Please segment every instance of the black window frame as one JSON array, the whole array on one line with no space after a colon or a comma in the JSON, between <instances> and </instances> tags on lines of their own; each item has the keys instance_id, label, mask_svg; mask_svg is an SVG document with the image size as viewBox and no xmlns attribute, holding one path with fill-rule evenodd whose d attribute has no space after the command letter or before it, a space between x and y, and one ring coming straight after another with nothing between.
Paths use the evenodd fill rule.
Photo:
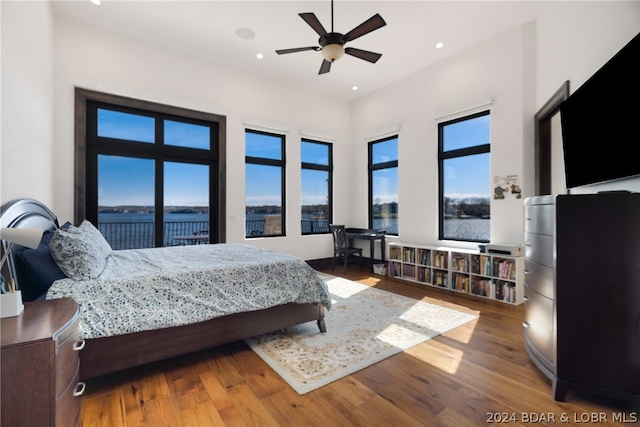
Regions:
<instances>
[{"instance_id":1,"label":"black window frame","mask_svg":"<svg viewBox=\"0 0 640 427\"><path fill-rule=\"evenodd\" d=\"M315 140L308 138L301 138L301 154L302 152L302 143L310 143L322 145L326 145L328 149L328 165L323 165L315 163L303 162L301 160L301 174L303 169L325 171L328 173L328 219L328 224L333 224L333 144L327 142ZM306 233L301 230L301 235L327 234L330 233L329 227L326 230Z\"/></svg>"},{"instance_id":2,"label":"black window frame","mask_svg":"<svg viewBox=\"0 0 640 427\"><path fill-rule=\"evenodd\" d=\"M245 139L247 133L251 133L280 138L281 142L281 160L251 156L247 156L245 150L245 164L252 164L268 166L275 166L280 167L281 171L280 175L281 177L281 234L264 234L253 236L246 236L246 226L245 229L245 238L281 237L286 236L286 135L248 128L245 128ZM246 199L245 201L245 224L246 222ZM245 178L246 176L246 167L245 169Z\"/></svg>"},{"instance_id":3,"label":"black window frame","mask_svg":"<svg viewBox=\"0 0 640 427\"><path fill-rule=\"evenodd\" d=\"M373 202L374 204L373 185L373 173L378 170L395 168L399 168L399 160L394 160L386 162L377 163L373 164L373 148L375 144L382 143L395 139L399 140L399 134L394 134L394 135L368 142L368 228L373 230L374 215ZM397 236L399 232L399 217L397 217L398 225L398 232L394 233L387 232L387 235L392 235ZM399 200L397 206L397 214L399 215ZM398 184L398 191L399 189L399 182Z\"/></svg>"},{"instance_id":4,"label":"black window frame","mask_svg":"<svg viewBox=\"0 0 640 427\"><path fill-rule=\"evenodd\" d=\"M74 222L79 223L86 219L98 225L98 155L109 155L151 159L155 162L155 186L154 199L156 224L163 224L164 162L173 162L209 165L209 243L221 243L226 241L226 117L208 113L116 95L75 88L75 179L76 185ZM152 144L97 136L97 110L100 108L155 118L156 143ZM162 143L164 119L210 127L210 146L209 150L168 145ZM154 227L154 247L164 246L164 227Z\"/></svg>"},{"instance_id":5,"label":"black window frame","mask_svg":"<svg viewBox=\"0 0 640 427\"><path fill-rule=\"evenodd\" d=\"M480 240L458 239L444 236L444 175L444 161L451 159L483 154L490 154L490 143L475 146L452 150L444 151L444 127L453 124L485 116L490 116L490 110L484 110L479 112L467 115L454 119L438 123L438 205L439 211L438 218L439 240L467 242L482 243L487 243L489 240ZM490 181L486 184L490 187Z\"/></svg>"}]
</instances>

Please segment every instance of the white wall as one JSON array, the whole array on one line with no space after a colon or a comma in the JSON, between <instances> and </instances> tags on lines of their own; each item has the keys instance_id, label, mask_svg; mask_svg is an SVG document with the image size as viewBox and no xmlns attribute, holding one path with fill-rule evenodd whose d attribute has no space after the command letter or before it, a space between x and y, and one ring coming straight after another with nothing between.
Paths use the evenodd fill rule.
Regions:
<instances>
[{"instance_id":1,"label":"white wall","mask_svg":"<svg viewBox=\"0 0 640 427\"><path fill-rule=\"evenodd\" d=\"M640 31L640 1L634 1L620 1L544 2L537 24L537 95L536 110L542 107L567 79L572 93L588 79Z\"/></svg>"},{"instance_id":2,"label":"white wall","mask_svg":"<svg viewBox=\"0 0 640 427\"><path fill-rule=\"evenodd\" d=\"M300 235L300 130L310 130L334 136L335 182L345 182L349 168L350 111L348 102L294 88L205 60L57 16L55 28L55 112L56 174L55 197L59 214L67 219L73 215L73 149L74 87L80 87L225 115L227 119L227 242L245 242L244 213L245 209L244 186L244 123L248 121L279 129L287 133L286 145L287 237L249 240L253 244L297 255L305 259L323 258L331 253L332 241L330 235L304 236ZM348 216L347 190L342 186L336 186L334 193L334 219L339 222ZM326 128L326 123L331 123L331 129Z\"/></svg>"},{"instance_id":3,"label":"white wall","mask_svg":"<svg viewBox=\"0 0 640 427\"><path fill-rule=\"evenodd\" d=\"M366 137L382 128L399 125L399 241L428 244L442 244L461 247L476 246L462 243L438 241L438 217L437 122L434 117L491 101L491 176L518 174L525 198L534 194L534 114L569 79L573 91L585 81L636 34L640 27L640 3L636 1L620 2L544 2L541 15L535 22L513 29L353 103L353 132L352 155L355 161L351 221L357 225L367 225L367 177ZM522 199L492 200L491 241L521 244L523 238Z\"/></svg>"},{"instance_id":4,"label":"white wall","mask_svg":"<svg viewBox=\"0 0 640 427\"><path fill-rule=\"evenodd\" d=\"M514 174L522 177L523 140L532 145L533 134L523 136L524 120L533 115L534 95L524 89L535 85L534 75L524 68L534 60L534 52L531 46L535 36L535 24L528 24L504 33L475 47L353 103L353 158L358 160L355 167L354 192L357 196L351 206L354 225L367 225L367 137L378 129L394 125L399 125L399 241L429 244L444 244L438 241L438 192L437 123L456 117L452 113L490 103L491 117L491 176ZM513 197L492 202L491 241L520 243L522 239L522 200Z\"/></svg>"},{"instance_id":5,"label":"white wall","mask_svg":"<svg viewBox=\"0 0 640 427\"><path fill-rule=\"evenodd\" d=\"M49 2L4 2L0 3L1 13L1 58L2 68L1 85L2 89L1 96L2 125L0 135L0 203L4 204L13 199L25 197L35 198L51 206L54 200L53 178L54 172L52 160L54 150L53 127L53 69L52 65L53 45L53 14Z\"/></svg>"},{"instance_id":6,"label":"white wall","mask_svg":"<svg viewBox=\"0 0 640 427\"><path fill-rule=\"evenodd\" d=\"M575 91L640 31L640 1L595 2L546 2L538 21L537 104L537 111L565 81L569 81L571 94ZM560 120L558 114L552 119L552 194L566 194ZM591 185L570 190L574 194L616 190L624 190L640 192L640 177L599 184Z\"/></svg>"},{"instance_id":7,"label":"white wall","mask_svg":"<svg viewBox=\"0 0 640 427\"><path fill-rule=\"evenodd\" d=\"M35 197L53 208L62 221L73 220L73 89L77 86L227 115L228 141L228 241L244 240L244 151L243 122L247 119L287 129L288 237L259 240L253 243L312 259L331 255L330 236L299 236L299 158L298 141L301 128L335 136L335 181L351 183L335 187L334 221L364 227L367 221L366 137L392 127L400 127L400 240L422 243L437 243L436 117L491 101L492 119L492 175L520 174L525 196L533 193L533 115L566 80L570 80L573 91L640 30L640 11L638 1L608 2L544 2L544 14L534 23L512 30L351 104L297 89L174 51L53 16L48 2L0 2L2 26L1 178L0 202L19 197ZM522 237L522 201L493 202L492 240L518 243ZM332 123L332 129L324 129L324 123Z\"/></svg>"}]
</instances>

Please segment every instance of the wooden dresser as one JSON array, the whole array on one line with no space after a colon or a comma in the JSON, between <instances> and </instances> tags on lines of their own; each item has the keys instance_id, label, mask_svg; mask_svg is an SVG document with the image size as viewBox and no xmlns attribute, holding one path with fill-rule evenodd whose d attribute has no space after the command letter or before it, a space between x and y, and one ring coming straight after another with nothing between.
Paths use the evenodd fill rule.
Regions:
<instances>
[{"instance_id":1,"label":"wooden dresser","mask_svg":"<svg viewBox=\"0 0 640 427\"><path fill-rule=\"evenodd\" d=\"M80 408L80 396L84 390L84 384L79 382L79 351L84 347L84 342L79 340L79 310L74 300L69 298L25 303L23 313L17 317L2 318L1 324L1 425L14 427L21 426L73 426L77 424Z\"/></svg>"},{"instance_id":2,"label":"wooden dresser","mask_svg":"<svg viewBox=\"0 0 640 427\"><path fill-rule=\"evenodd\" d=\"M555 399L563 401L569 389L582 390L631 401L634 409L640 409L640 193L611 192L595 194L544 196L525 199L525 317L524 326L525 348L531 359L552 381L552 392Z\"/></svg>"}]
</instances>

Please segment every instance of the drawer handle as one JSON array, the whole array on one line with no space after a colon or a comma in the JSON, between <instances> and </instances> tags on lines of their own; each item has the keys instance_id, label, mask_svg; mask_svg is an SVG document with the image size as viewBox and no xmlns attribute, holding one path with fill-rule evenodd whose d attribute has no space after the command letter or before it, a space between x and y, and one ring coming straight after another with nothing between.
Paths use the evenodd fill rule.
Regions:
<instances>
[{"instance_id":1,"label":"drawer handle","mask_svg":"<svg viewBox=\"0 0 640 427\"><path fill-rule=\"evenodd\" d=\"M528 274L530 274L530 271L526 269L524 269L523 272L525 275Z\"/></svg>"},{"instance_id":2,"label":"drawer handle","mask_svg":"<svg viewBox=\"0 0 640 427\"><path fill-rule=\"evenodd\" d=\"M75 341L73 348L74 351L79 351L83 349L84 349L86 342L85 340L81 340L76 342Z\"/></svg>"},{"instance_id":3,"label":"drawer handle","mask_svg":"<svg viewBox=\"0 0 640 427\"><path fill-rule=\"evenodd\" d=\"M75 397L81 396L84 392L86 388L86 383L84 382L78 382L74 390L73 395Z\"/></svg>"},{"instance_id":4,"label":"drawer handle","mask_svg":"<svg viewBox=\"0 0 640 427\"><path fill-rule=\"evenodd\" d=\"M530 297L526 295L523 296L523 301L526 302L530 300Z\"/></svg>"},{"instance_id":5,"label":"drawer handle","mask_svg":"<svg viewBox=\"0 0 640 427\"><path fill-rule=\"evenodd\" d=\"M522 324L524 328L528 328L527 329L531 327L529 323L527 321L523 321Z\"/></svg>"}]
</instances>

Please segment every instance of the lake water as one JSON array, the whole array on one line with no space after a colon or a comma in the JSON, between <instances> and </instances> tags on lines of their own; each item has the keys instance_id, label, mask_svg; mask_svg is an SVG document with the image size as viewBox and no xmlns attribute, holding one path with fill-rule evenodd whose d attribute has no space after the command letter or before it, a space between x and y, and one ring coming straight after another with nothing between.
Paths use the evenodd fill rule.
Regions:
<instances>
[{"instance_id":1,"label":"lake water","mask_svg":"<svg viewBox=\"0 0 640 427\"><path fill-rule=\"evenodd\" d=\"M125 246L134 247L146 247L153 246L153 229L154 215L145 213L99 213L99 228L114 248L121 249ZM185 235L190 235L208 230L208 214L174 213L165 215L165 245L174 245L178 243L173 237ZM456 235L472 241L489 241L489 219L450 219L445 222L445 235ZM373 229L386 229L388 234L398 235L398 219L374 220ZM264 215L251 214L246 216L247 222L264 220ZM310 215L303 215L302 220L310 220ZM109 223L114 224L109 226L101 223ZM248 235L253 230L247 230ZM125 239L130 241L124 244Z\"/></svg>"},{"instance_id":2,"label":"lake water","mask_svg":"<svg viewBox=\"0 0 640 427\"><path fill-rule=\"evenodd\" d=\"M469 219L446 219L444 225L444 232L445 236L460 236L455 240L484 241L490 241L490 226L489 228L490 221L489 219L471 218Z\"/></svg>"}]
</instances>

